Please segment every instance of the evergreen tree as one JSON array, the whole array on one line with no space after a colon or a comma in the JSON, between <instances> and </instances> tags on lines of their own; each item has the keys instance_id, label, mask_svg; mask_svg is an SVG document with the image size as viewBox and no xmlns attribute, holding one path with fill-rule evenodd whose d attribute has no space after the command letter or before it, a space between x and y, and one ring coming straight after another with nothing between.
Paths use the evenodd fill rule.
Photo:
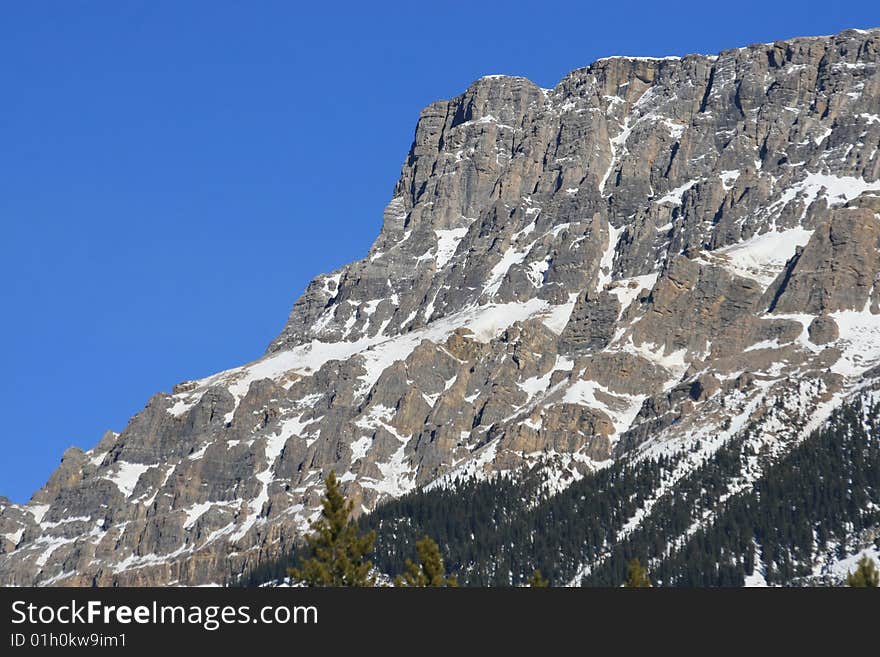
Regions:
<instances>
[{"instance_id":1,"label":"evergreen tree","mask_svg":"<svg viewBox=\"0 0 880 657\"><path fill-rule=\"evenodd\" d=\"M444 563L437 542L425 535L421 540L416 543L416 548L419 565L407 559L405 563L404 574L395 578L395 586L402 587L457 587L457 579L455 575L446 576Z\"/></svg>"},{"instance_id":2,"label":"evergreen tree","mask_svg":"<svg viewBox=\"0 0 880 657\"><path fill-rule=\"evenodd\" d=\"M847 579L847 585L851 587L857 587L861 588L876 587L880 584L880 576L873 560L864 554L859 561L856 570L848 574Z\"/></svg>"},{"instance_id":3,"label":"evergreen tree","mask_svg":"<svg viewBox=\"0 0 880 657\"><path fill-rule=\"evenodd\" d=\"M632 559L627 565L627 578L624 586L632 588L638 588L651 587L651 583L646 570L642 566L638 559Z\"/></svg>"},{"instance_id":4,"label":"evergreen tree","mask_svg":"<svg viewBox=\"0 0 880 657\"><path fill-rule=\"evenodd\" d=\"M370 574L374 565L365 557L373 551L375 532L359 534L356 526L350 519L353 503L342 495L334 470L331 471L325 482L326 490L320 518L312 524L313 534L306 539L308 558L301 558L301 568L291 568L288 572L293 579L311 586L374 586L375 576Z\"/></svg>"},{"instance_id":5,"label":"evergreen tree","mask_svg":"<svg viewBox=\"0 0 880 657\"><path fill-rule=\"evenodd\" d=\"M533 588L542 588L550 586L549 582L542 576L541 571L536 569L533 573L529 581L529 586Z\"/></svg>"}]
</instances>

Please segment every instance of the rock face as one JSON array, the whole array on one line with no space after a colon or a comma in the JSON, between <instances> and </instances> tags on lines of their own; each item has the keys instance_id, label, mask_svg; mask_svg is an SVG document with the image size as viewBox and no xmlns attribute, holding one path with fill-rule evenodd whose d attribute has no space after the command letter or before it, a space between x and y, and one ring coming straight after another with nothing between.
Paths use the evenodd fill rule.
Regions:
<instances>
[{"instance_id":1,"label":"rock face","mask_svg":"<svg viewBox=\"0 0 880 657\"><path fill-rule=\"evenodd\" d=\"M365 258L314 280L296 303L287 324L261 360L156 394L120 434L109 432L91 450L68 449L59 468L26 506L0 499L0 584L143 585L221 583L294 543L317 511L324 476L335 469L359 512L420 486L471 473L484 475L552 459L561 483L625 456L633 458L691 444L708 450L747 428L767 459L786 450L861 384L864 373L880 363L880 215L880 31L851 30L832 37L798 39L678 59L608 58L574 71L551 90L521 78L496 76L479 79L462 96L424 108L379 236Z\"/></svg>"}]
</instances>

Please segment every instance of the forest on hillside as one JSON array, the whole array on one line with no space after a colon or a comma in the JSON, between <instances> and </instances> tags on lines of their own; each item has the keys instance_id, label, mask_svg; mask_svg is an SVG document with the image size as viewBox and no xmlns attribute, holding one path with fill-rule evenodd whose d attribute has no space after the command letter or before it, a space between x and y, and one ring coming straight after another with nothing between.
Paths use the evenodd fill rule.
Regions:
<instances>
[{"instance_id":1,"label":"forest on hillside","mask_svg":"<svg viewBox=\"0 0 880 657\"><path fill-rule=\"evenodd\" d=\"M371 560L380 571L392 577L403 572L406 560L416 553L416 541L428 535L439 544L447 568L464 586L519 586L527 584L537 569L554 585L617 586L626 580L628 564L635 558L645 565L654 586L739 586L758 568L770 584L792 585L807 582L817 556L832 550L840 559L856 548L855 538L880 526L880 405L855 401L836 410L827 423L773 464L752 485L736 488L745 464L752 455L747 429L666 490L666 485L685 453L637 461L623 460L587 476L557 494L549 495L544 466L488 480L462 479L451 486L415 492L389 502L357 520L360 530L377 532ZM302 555L302 547L279 559L260 564L239 582L250 586L281 579ZM630 533L626 531L628 522L648 504L650 509Z\"/></svg>"}]
</instances>

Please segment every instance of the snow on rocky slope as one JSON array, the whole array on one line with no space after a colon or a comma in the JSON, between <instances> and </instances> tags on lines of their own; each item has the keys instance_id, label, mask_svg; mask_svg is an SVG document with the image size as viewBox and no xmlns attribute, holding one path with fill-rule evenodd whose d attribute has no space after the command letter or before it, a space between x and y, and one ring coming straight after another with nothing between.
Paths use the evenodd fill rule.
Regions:
<instances>
[{"instance_id":1,"label":"snow on rocky slope","mask_svg":"<svg viewBox=\"0 0 880 657\"><path fill-rule=\"evenodd\" d=\"M554 89L542 89L522 77L490 76L474 82L461 96L425 107L378 237L365 258L314 280L296 303L283 330L260 360L155 395L121 433L108 432L89 452L71 447L45 486L24 506L0 499L0 584L152 585L219 583L296 542L317 510L324 475L336 469L359 511L368 512L384 499L464 473L492 474L534 463L545 453L559 454L558 487L633 451L648 456L689 443L710 451L755 421L768 454L782 453L876 372L880 359L880 154L880 30L849 30L831 37L797 39L677 59L608 58L568 74ZM785 421L770 408L786 407Z\"/></svg>"}]
</instances>

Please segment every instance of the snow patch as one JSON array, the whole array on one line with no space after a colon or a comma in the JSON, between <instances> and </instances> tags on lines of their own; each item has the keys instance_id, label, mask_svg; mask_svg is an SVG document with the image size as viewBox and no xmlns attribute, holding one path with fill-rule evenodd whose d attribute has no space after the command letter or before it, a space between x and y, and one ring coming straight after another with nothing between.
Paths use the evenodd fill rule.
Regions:
<instances>
[{"instance_id":1,"label":"snow patch","mask_svg":"<svg viewBox=\"0 0 880 657\"><path fill-rule=\"evenodd\" d=\"M654 202L657 204L661 204L668 203L675 206L680 206L682 203L682 197L685 192L690 189L699 182L699 178L688 182L672 190L662 197Z\"/></svg>"},{"instance_id":2,"label":"snow patch","mask_svg":"<svg viewBox=\"0 0 880 657\"><path fill-rule=\"evenodd\" d=\"M350 444L350 447L352 452L351 459L352 463L364 457L368 451L373 442L370 437L362 437Z\"/></svg>"},{"instance_id":3,"label":"snow patch","mask_svg":"<svg viewBox=\"0 0 880 657\"><path fill-rule=\"evenodd\" d=\"M202 502L183 509L186 515L183 525L183 529L190 529L201 516L213 506L213 502Z\"/></svg>"},{"instance_id":4,"label":"snow patch","mask_svg":"<svg viewBox=\"0 0 880 657\"><path fill-rule=\"evenodd\" d=\"M608 292L617 297L621 307L618 317L618 320L632 303L641 291L643 289L652 290L656 282L659 273L654 273L616 281L614 286L609 288Z\"/></svg>"},{"instance_id":5,"label":"snow patch","mask_svg":"<svg viewBox=\"0 0 880 657\"><path fill-rule=\"evenodd\" d=\"M110 474L103 477L113 482L126 498L130 497L134 490L142 474L151 468L159 466L159 463L151 464L141 464L118 461L113 464L114 471Z\"/></svg>"},{"instance_id":6,"label":"snow patch","mask_svg":"<svg viewBox=\"0 0 880 657\"><path fill-rule=\"evenodd\" d=\"M566 326L569 320L578 296L578 293L571 293L567 303L552 306L550 311L543 315L541 319L545 326L558 335L562 333Z\"/></svg>"},{"instance_id":7,"label":"snow patch","mask_svg":"<svg viewBox=\"0 0 880 657\"><path fill-rule=\"evenodd\" d=\"M608 242L600 260L599 267L599 274L597 278L597 291L601 292L604 287L607 283L611 282L616 251L621 236L625 230L625 226L616 229L609 221L608 228Z\"/></svg>"},{"instance_id":8,"label":"snow patch","mask_svg":"<svg viewBox=\"0 0 880 657\"><path fill-rule=\"evenodd\" d=\"M544 279L544 274L549 268L549 257L543 260L530 263L526 273L530 281L535 288L539 288L542 286Z\"/></svg>"},{"instance_id":9,"label":"snow patch","mask_svg":"<svg viewBox=\"0 0 880 657\"><path fill-rule=\"evenodd\" d=\"M36 504L32 505L27 505L24 509L31 513L36 523L41 523L43 518L50 507L50 505L43 505Z\"/></svg>"},{"instance_id":10,"label":"snow patch","mask_svg":"<svg viewBox=\"0 0 880 657\"><path fill-rule=\"evenodd\" d=\"M724 255L722 267L733 274L754 280L759 283L766 289L780 273L790 258L794 255L797 248L807 244L814 231L799 227L781 231L772 230L754 236L743 242L713 251L712 255Z\"/></svg>"},{"instance_id":11,"label":"snow patch","mask_svg":"<svg viewBox=\"0 0 880 657\"><path fill-rule=\"evenodd\" d=\"M443 267L453 256L459 244L466 234L468 229L466 226L459 228L434 231L438 240L436 258L436 265L438 269Z\"/></svg>"},{"instance_id":12,"label":"snow patch","mask_svg":"<svg viewBox=\"0 0 880 657\"><path fill-rule=\"evenodd\" d=\"M615 393L595 381L587 379L583 379L573 382L566 391L562 399L562 403L582 405L603 412L611 421L614 426L615 435L620 435L631 427L647 395L630 395ZM613 401L606 402L596 397L596 392L601 392Z\"/></svg>"},{"instance_id":13,"label":"snow patch","mask_svg":"<svg viewBox=\"0 0 880 657\"><path fill-rule=\"evenodd\" d=\"M25 531L25 527L21 527L20 529L15 532L8 533L2 534L3 537L12 542L13 546L17 546L23 535Z\"/></svg>"},{"instance_id":14,"label":"snow patch","mask_svg":"<svg viewBox=\"0 0 880 657\"><path fill-rule=\"evenodd\" d=\"M818 146L822 144L825 139L832 134L833 130L829 127L821 134L814 139L814 143Z\"/></svg>"},{"instance_id":15,"label":"snow patch","mask_svg":"<svg viewBox=\"0 0 880 657\"><path fill-rule=\"evenodd\" d=\"M727 170L723 171L719 174L724 190L728 191L733 188L736 181L741 175L739 169L735 170Z\"/></svg>"},{"instance_id":16,"label":"snow patch","mask_svg":"<svg viewBox=\"0 0 880 657\"><path fill-rule=\"evenodd\" d=\"M510 247L505 252L500 260L493 268L490 273L485 289L486 294L490 298L494 297L501 285L511 266L521 263L525 258L527 254L526 250L521 251Z\"/></svg>"},{"instance_id":17,"label":"snow patch","mask_svg":"<svg viewBox=\"0 0 880 657\"><path fill-rule=\"evenodd\" d=\"M849 378L859 377L866 371L880 362L880 315L875 315L871 313L868 306L870 299L862 311L838 311L831 314L839 329L839 338L837 346L842 348L842 355L835 364L831 367L831 371Z\"/></svg>"}]
</instances>

